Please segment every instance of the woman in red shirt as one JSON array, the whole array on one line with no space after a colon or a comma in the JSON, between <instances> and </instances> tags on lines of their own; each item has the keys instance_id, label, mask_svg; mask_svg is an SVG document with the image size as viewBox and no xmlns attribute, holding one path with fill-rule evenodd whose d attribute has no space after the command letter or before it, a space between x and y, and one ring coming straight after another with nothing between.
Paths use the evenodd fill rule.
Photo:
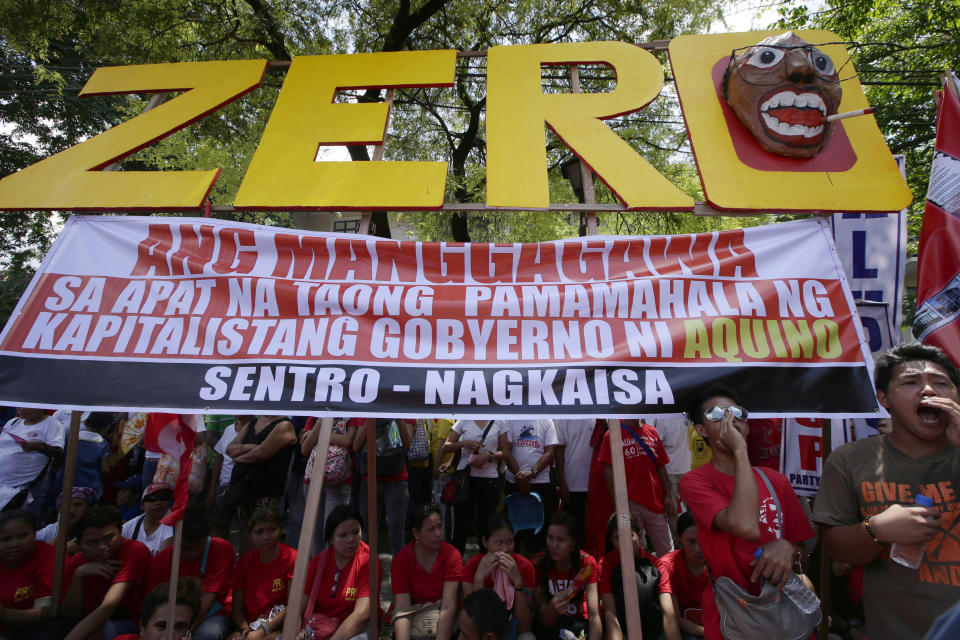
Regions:
<instances>
[{"instance_id":1,"label":"woman in red shirt","mask_svg":"<svg viewBox=\"0 0 960 640\"><path fill-rule=\"evenodd\" d=\"M680 515L676 526L680 548L657 559L657 567L660 572L660 601L663 611L665 633L670 638L670 629L675 629L677 635L681 634L685 637L704 637L705 633L702 623L701 597L709 581L704 556L698 542L697 529L692 513L688 511Z\"/></svg>"},{"instance_id":2,"label":"woman in red shirt","mask_svg":"<svg viewBox=\"0 0 960 640\"><path fill-rule=\"evenodd\" d=\"M475 555L464 567L461 582L465 596L476 589L485 588L494 589L506 604L511 617L511 624L516 620L518 634L529 633L533 618L531 591L536 581L535 570L531 562L521 555L514 553L515 542L513 526L505 514L495 514L489 521L487 526L488 536L480 538L486 552Z\"/></svg>"},{"instance_id":3,"label":"woman in red shirt","mask_svg":"<svg viewBox=\"0 0 960 640\"><path fill-rule=\"evenodd\" d=\"M340 505L333 510L327 520L325 528L325 539L328 546L310 562L304 593L308 595L305 623L309 625L311 618L320 619L324 626L337 626L330 640L346 640L362 633L374 607L371 603L370 575L369 570L370 555L368 545L361 540L362 518L358 512L348 505Z\"/></svg>"},{"instance_id":4,"label":"woman in red shirt","mask_svg":"<svg viewBox=\"0 0 960 640\"><path fill-rule=\"evenodd\" d=\"M403 547L392 560L391 580L394 597L394 639L407 640L418 637L411 628L411 619L416 615L438 615L435 637L439 640L447 640L451 638L457 611L457 602L462 566L462 558L458 550L444 540L444 531L440 507L434 503L420 506L415 512L412 533L414 540ZM431 614L438 609L438 614Z\"/></svg>"},{"instance_id":5,"label":"woman in red shirt","mask_svg":"<svg viewBox=\"0 0 960 640\"><path fill-rule=\"evenodd\" d=\"M556 512L548 523L546 542L547 550L538 566L537 587L534 592L534 600L538 609L538 620L540 628L545 632L540 637L558 638L561 630L565 630L580 638L582 632L587 632L589 640L600 640L602 636L602 622L599 612L599 599L597 585L599 578L599 567L593 557L579 549L575 539L578 524L573 516L565 512ZM585 575L576 580L582 569Z\"/></svg>"},{"instance_id":6,"label":"woman in red shirt","mask_svg":"<svg viewBox=\"0 0 960 640\"><path fill-rule=\"evenodd\" d=\"M280 541L283 535L281 515L271 509L257 509L249 521L250 538L253 548L241 557L233 574L234 585L232 620L238 631L231 636L231 640L262 640L266 638L276 638L282 628L289 585L292 579L297 551Z\"/></svg>"},{"instance_id":7,"label":"woman in red shirt","mask_svg":"<svg viewBox=\"0 0 960 640\"><path fill-rule=\"evenodd\" d=\"M27 509L17 509L0 514L0 636L13 640L37 638L41 629L49 625L50 600L54 567L55 550L52 545L35 540L36 532L36 516Z\"/></svg>"}]
</instances>

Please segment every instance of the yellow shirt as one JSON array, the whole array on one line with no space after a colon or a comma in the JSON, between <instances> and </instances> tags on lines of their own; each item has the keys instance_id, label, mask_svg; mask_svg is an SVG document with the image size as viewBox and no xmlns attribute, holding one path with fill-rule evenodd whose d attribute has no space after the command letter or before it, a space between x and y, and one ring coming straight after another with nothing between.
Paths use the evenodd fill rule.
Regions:
<instances>
[{"instance_id":1,"label":"yellow shirt","mask_svg":"<svg viewBox=\"0 0 960 640\"><path fill-rule=\"evenodd\" d=\"M691 462L691 470L699 467L708 462L712 459L712 450L704 438L698 434L691 423L689 426L689 447L692 453Z\"/></svg>"}]
</instances>

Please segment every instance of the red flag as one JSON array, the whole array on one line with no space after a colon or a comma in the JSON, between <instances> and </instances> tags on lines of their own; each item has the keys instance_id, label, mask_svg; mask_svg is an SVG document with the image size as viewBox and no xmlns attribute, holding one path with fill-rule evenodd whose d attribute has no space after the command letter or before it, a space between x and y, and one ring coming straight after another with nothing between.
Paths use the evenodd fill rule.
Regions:
<instances>
[{"instance_id":1,"label":"red flag","mask_svg":"<svg viewBox=\"0 0 960 640\"><path fill-rule=\"evenodd\" d=\"M182 519L189 497L189 481L192 465L192 454L197 431L196 416L190 415L151 413L148 418L144 434L144 445L147 450L157 453L164 453L179 461L179 470L174 492L174 502L168 514L160 521L164 524L172 525Z\"/></svg>"},{"instance_id":2,"label":"red flag","mask_svg":"<svg viewBox=\"0 0 960 640\"><path fill-rule=\"evenodd\" d=\"M938 346L948 353L955 362L960 362L960 100L956 75L950 73L947 78L947 85L941 92L941 100L938 106L936 143L919 246L917 293L917 308L914 323L914 334L923 342Z\"/></svg>"}]
</instances>

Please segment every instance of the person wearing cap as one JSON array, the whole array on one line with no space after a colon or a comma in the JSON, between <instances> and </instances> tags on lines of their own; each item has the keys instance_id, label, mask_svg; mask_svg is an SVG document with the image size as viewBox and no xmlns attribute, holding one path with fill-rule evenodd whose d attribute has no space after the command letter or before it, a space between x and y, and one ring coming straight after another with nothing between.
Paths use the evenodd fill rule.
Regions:
<instances>
[{"instance_id":1,"label":"person wearing cap","mask_svg":"<svg viewBox=\"0 0 960 640\"><path fill-rule=\"evenodd\" d=\"M91 487L74 486L68 514L69 528L67 538L67 554L72 555L80 551L77 540L78 533L75 529L76 525L88 510L97 503L95 491ZM58 529L58 521L54 522L36 531L36 540L53 544L56 540ZM56 510L59 512L63 496L62 492L56 499Z\"/></svg>"},{"instance_id":2,"label":"person wearing cap","mask_svg":"<svg viewBox=\"0 0 960 640\"><path fill-rule=\"evenodd\" d=\"M142 513L140 501L140 497L142 489L140 477L136 476L132 476L123 481L114 483L114 486L118 489L116 499L116 505L121 514L122 521L125 522L134 518Z\"/></svg>"},{"instance_id":3,"label":"person wearing cap","mask_svg":"<svg viewBox=\"0 0 960 640\"><path fill-rule=\"evenodd\" d=\"M174 531L172 526L164 524L160 522L170 508L173 492L172 488L167 483L152 483L144 490L141 502L143 513L139 516L125 522L122 529L123 538L139 541L146 545L154 556L160 551L172 543Z\"/></svg>"}]
</instances>

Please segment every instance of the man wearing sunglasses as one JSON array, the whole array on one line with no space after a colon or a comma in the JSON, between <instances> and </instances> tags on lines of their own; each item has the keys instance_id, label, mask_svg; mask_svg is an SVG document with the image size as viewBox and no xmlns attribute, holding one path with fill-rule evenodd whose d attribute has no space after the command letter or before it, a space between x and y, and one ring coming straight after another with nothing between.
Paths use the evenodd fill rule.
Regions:
<instances>
[{"instance_id":1,"label":"man wearing sunglasses","mask_svg":"<svg viewBox=\"0 0 960 640\"><path fill-rule=\"evenodd\" d=\"M759 594L764 579L780 587L786 582L800 553L796 545L813 536L813 531L786 477L772 469L764 468L765 481L758 470L751 466L747 452L748 412L737 402L735 391L723 388L713 388L700 395L687 411L697 433L707 440L713 451L712 461L685 475L680 484L680 493L696 520L700 546L713 578L726 576L750 592ZM704 630L707 640L721 640L719 612L714 600L712 587L708 585L702 597ZM763 549L759 560L753 559L756 549ZM777 629L769 629L771 638L777 637ZM767 483L774 488L776 496L772 496Z\"/></svg>"},{"instance_id":2,"label":"man wearing sunglasses","mask_svg":"<svg viewBox=\"0 0 960 640\"><path fill-rule=\"evenodd\" d=\"M814 506L814 520L823 525L823 542L828 553L837 560L864 565L864 603L869 639L921 638L936 618L960 599L960 454L960 372L947 355L936 347L913 342L895 347L876 359L875 380L878 402L891 413L891 432L843 445L825 461L821 485ZM890 558L892 544L923 547L924 555L917 570L902 566ZM916 496L922 494L933 500L930 509L914 504Z\"/></svg>"}]
</instances>

